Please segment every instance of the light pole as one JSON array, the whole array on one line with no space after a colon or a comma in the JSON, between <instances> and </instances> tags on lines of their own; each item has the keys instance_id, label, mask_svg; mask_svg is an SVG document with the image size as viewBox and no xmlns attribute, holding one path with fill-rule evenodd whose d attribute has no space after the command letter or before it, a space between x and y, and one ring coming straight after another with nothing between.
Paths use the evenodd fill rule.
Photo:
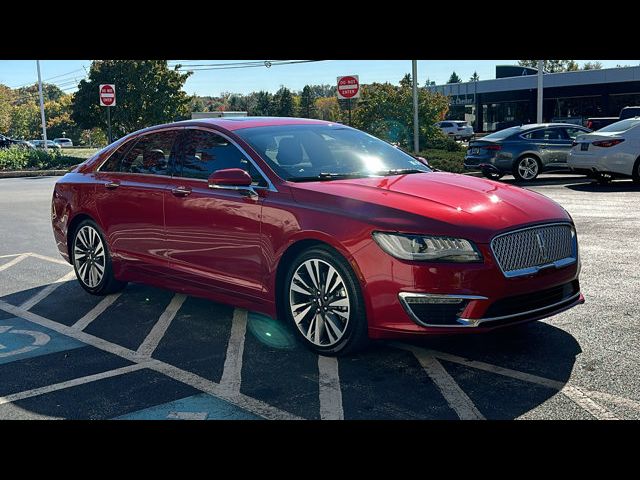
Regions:
<instances>
[{"instance_id":1,"label":"light pole","mask_svg":"<svg viewBox=\"0 0 640 480\"><path fill-rule=\"evenodd\" d=\"M39 59L37 62L37 67L39 90L39 96L41 119L43 133L44 147L45 152L48 152L47 140L46 127L46 123L43 97L41 76Z\"/></svg>"},{"instance_id":2,"label":"light pole","mask_svg":"<svg viewBox=\"0 0 640 480\"><path fill-rule=\"evenodd\" d=\"M419 153L419 127L418 120L419 122L418 111L418 93L417 70L417 60L412 60L412 76L413 98L413 123L414 145L414 153Z\"/></svg>"},{"instance_id":3,"label":"light pole","mask_svg":"<svg viewBox=\"0 0 640 480\"><path fill-rule=\"evenodd\" d=\"M544 60L538 60L537 88L537 123L542 123L543 119L543 76Z\"/></svg>"}]
</instances>

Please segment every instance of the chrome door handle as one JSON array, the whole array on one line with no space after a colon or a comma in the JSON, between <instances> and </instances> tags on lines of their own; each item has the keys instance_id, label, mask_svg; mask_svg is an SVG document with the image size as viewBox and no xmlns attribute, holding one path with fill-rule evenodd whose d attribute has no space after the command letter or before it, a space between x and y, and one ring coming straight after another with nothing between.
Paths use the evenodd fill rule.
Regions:
<instances>
[{"instance_id":1,"label":"chrome door handle","mask_svg":"<svg viewBox=\"0 0 640 480\"><path fill-rule=\"evenodd\" d=\"M120 184L119 182L112 181L105 184L105 188L112 190L117 188L121 185Z\"/></svg>"},{"instance_id":2,"label":"chrome door handle","mask_svg":"<svg viewBox=\"0 0 640 480\"><path fill-rule=\"evenodd\" d=\"M178 187L172 189L171 191L174 196L188 196L192 192L190 188L182 186L178 186Z\"/></svg>"}]
</instances>

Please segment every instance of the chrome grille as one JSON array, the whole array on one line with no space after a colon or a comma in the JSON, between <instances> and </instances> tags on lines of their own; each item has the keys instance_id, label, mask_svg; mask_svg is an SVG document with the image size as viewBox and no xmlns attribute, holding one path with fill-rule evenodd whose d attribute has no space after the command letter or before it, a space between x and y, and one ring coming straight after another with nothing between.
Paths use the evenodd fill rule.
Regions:
<instances>
[{"instance_id":1,"label":"chrome grille","mask_svg":"<svg viewBox=\"0 0 640 480\"><path fill-rule=\"evenodd\" d=\"M504 274L509 277L534 273L543 267L550 266L560 267L575 263L577 255L577 240L572 226L568 224L551 224L535 227L531 227L502 234L494 238L491 243L492 252Z\"/></svg>"}]
</instances>

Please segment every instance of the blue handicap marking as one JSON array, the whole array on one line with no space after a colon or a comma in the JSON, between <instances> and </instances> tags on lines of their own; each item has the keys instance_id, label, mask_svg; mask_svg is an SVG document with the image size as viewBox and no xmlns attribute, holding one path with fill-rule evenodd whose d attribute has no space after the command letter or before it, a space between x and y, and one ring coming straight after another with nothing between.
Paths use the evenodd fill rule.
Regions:
<instances>
[{"instance_id":1,"label":"blue handicap marking","mask_svg":"<svg viewBox=\"0 0 640 480\"><path fill-rule=\"evenodd\" d=\"M204 393L177 400L123 415L114 419L119 420L232 420L247 420L260 419L261 417L255 415L250 412L209 394Z\"/></svg>"},{"instance_id":2,"label":"blue handicap marking","mask_svg":"<svg viewBox=\"0 0 640 480\"><path fill-rule=\"evenodd\" d=\"M85 344L51 330L32 323L20 318L13 317L0 320L0 364L3 364L23 359L81 347Z\"/></svg>"}]
</instances>

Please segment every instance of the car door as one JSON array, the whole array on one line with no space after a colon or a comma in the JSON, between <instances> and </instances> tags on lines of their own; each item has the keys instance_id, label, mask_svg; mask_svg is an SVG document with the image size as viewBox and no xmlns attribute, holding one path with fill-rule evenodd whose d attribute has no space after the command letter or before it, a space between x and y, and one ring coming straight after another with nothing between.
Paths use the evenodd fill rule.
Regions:
<instances>
[{"instance_id":1,"label":"car door","mask_svg":"<svg viewBox=\"0 0 640 480\"><path fill-rule=\"evenodd\" d=\"M116 258L126 259L128 266L154 272L163 272L166 261L163 255L165 237L163 208L164 194L169 182L174 146L180 130L175 128L151 132L125 143L97 170L95 200L100 222L112 254Z\"/></svg>"},{"instance_id":2,"label":"car door","mask_svg":"<svg viewBox=\"0 0 640 480\"><path fill-rule=\"evenodd\" d=\"M549 157L548 167L558 167L565 168L567 165L567 157L573 141L568 135L565 127L553 127L546 129L545 133L546 139L547 149Z\"/></svg>"},{"instance_id":3,"label":"car door","mask_svg":"<svg viewBox=\"0 0 640 480\"><path fill-rule=\"evenodd\" d=\"M230 293L252 297L263 292L264 265L260 239L261 234L262 196L248 195L246 190L209 188L207 179L214 171L231 168L241 168L247 170L252 176L257 191L268 183L257 171L250 157L225 135L209 129L188 127L181 136L178 166L165 193L165 226L167 238L167 257L172 276L182 281L191 283L201 288L213 289L221 293Z\"/></svg>"}]
</instances>

